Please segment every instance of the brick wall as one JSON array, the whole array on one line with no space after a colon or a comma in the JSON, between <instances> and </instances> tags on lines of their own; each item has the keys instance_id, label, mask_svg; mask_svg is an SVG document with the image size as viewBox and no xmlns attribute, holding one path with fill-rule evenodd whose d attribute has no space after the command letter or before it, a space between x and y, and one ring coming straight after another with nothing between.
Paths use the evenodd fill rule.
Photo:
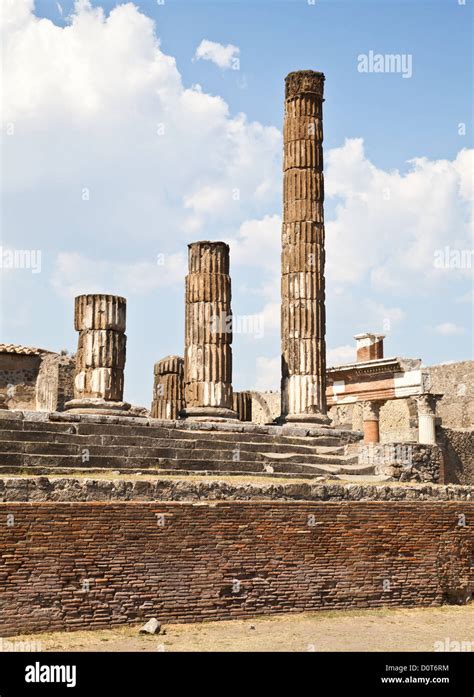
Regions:
<instances>
[{"instance_id":1,"label":"brick wall","mask_svg":"<svg viewBox=\"0 0 474 697\"><path fill-rule=\"evenodd\" d=\"M256 502L172 503L142 502L121 503L7 503L0 506L0 636L33 631L107 627L141 621L154 615L165 622L239 618L265 613L363 607L428 605L466 601L472 581L474 503L465 501L427 502ZM7 514L14 516L13 525L7 525Z\"/></svg>"}]
</instances>

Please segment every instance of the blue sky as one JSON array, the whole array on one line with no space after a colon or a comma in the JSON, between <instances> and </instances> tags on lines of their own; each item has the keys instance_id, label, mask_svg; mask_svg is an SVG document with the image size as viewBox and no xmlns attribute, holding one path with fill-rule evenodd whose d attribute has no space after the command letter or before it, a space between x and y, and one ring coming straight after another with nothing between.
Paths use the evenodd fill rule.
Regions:
<instances>
[{"instance_id":1,"label":"blue sky","mask_svg":"<svg viewBox=\"0 0 474 697\"><path fill-rule=\"evenodd\" d=\"M109 13L121 2L103 2L104 16L98 17L91 8L76 6L76 20L70 17L74 3L43 1L35 2L35 16L50 19L59 29L52 33L32 22L27 0L17 0L12 35L6 66L12 65L5 97L16 129L2 156L4 179L12 175L2 191L2 246L42 250L42 272L34 275L23 268L2 274L2 341L74 350L76 339L72 326L73 293L98 290L124 293L128 299L128 355L125 396L143 405L150 402L153 362L168 353L183 353L183 257L187 242L197 239L225 239L231 242L234 314L265 313L264 339L239 334L234 338L234 388L274 387L280 346L277 323L279 224L281 209L281 140L284 75L295 69L321 69L326 75L324 118L328 256L327 340L330 364L350 360L354 333L366 330L387 331L386 354L422 358L426 364L472 358L472 268L455 264L441 270L432 267L434 254L441 249L460 253L470 250L469 160L459 152L472 147L472 60L471 55L472 3L459 4L457 0L345 2L317 0L313 6L302 0L215 2L176 0L138 2L107 30ZM414 75L358 73L358 55L370 53L411 55ZM239 49L240 70L227 69L194 56L203 39ZM157 142L146 129L163 120L167 127L164 140ZM141 17L153 18L160 51L155 60L149 25ZM241 194L238 205L226 202L225 193L235 186ZM177 125L167 109L167 94L180 112ZM159 253L165 254L164 268L152 268ZM90 188L90 206L79 196L84 187ZM30 40L22 43L17 36L29 26ZM165 273L157 282L152 274Z\"/></svg>"}]
</instances>

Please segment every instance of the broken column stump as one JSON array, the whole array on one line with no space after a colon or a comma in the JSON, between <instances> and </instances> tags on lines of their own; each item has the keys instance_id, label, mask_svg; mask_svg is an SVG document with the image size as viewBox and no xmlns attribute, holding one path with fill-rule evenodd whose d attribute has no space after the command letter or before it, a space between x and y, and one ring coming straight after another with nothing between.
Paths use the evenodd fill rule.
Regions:
<instances>
[{"instance_id":1,"label":"broken column stump","mask_svg":"<svg viewBox=\"0 0 474 697\"><path fill-rule=\"evenodd\" d=\"M200 241L188 245L189 272L186 278L185 339L184 373L185 391L185 417L199 420L218 420L237 419L237 414L233 411L232 392L232 347L231 281L229 274L229 246L223 242Z\"/></svg>"},{"instance_id":2,"label":"broken column stump","mask_svg":"<svg viewBox=\"0 0 474 697\"><path fill-rule=\"evenodd\" d=\"M235 412L237 412L240 421L248 422L252 422L252 396L251 392L247 391L240 392L233 392L233 408Z\"/></svg>"},{"instance_id":3,"label":"broken column stump","mask_svg":"<svg viewBox=\"0 0 474 697\"><path fill-rule=\"evenodd\" d=\"M74 399L66 403L65 408L74 413L125 414L130 408L130 404L123 402L124 372L126 353L126 298L112 295L92 294L75 297L75 329L79 332L74 381Z\"/></svg>"},{"instance_id":4,"label":"broken column stump","mask_svg":"<svg viewBox=\"0 0 474 697\"><path fill-rule=\"evenodd\" d=\"M153 400L151 408L151 414L152 418L167 420L177 420L184 407L184 361L182 357L172 355L166 357L155 363L154 370L154 377Z\"/></svg>"}]
</instances>

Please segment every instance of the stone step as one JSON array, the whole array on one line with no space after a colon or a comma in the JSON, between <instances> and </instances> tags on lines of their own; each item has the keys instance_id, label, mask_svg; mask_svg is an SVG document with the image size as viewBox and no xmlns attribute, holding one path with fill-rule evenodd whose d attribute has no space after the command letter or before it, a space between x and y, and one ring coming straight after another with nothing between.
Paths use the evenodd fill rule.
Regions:
<instances>
[{"instance_id":1,"label":"stone step","mask_svg":"<svg viewBox=\"0 0 474 697\"><path fill-rule=\"evenodd\" d=\"M339 436L303 436L303 437L284 435L278 427L273 427L274 433L261 433L257 431L239 432L217 430L213 431L192 429L168 428L159 428L143 426L133 426L80 423L77 427L77 432L81 435L93 435L98 434L103 435L138 436L187 439L207 442L214 439L235 443L252 441L266 443L279 442L296 445L310 445L315 444L328 446L345 444Z\"/></svg>"},{"instance_id":2,"label":"stone step","mask_svg":"<svg viewBox=\"0 0 474 697\"><path fill-rule=\"evenodd\" d=\"M195 443L190 441L188 447L165 447L110 446L82 444L46 443L34 442L14 443L0 442L0 455L10 455L65 456L73 456L78 459L100 457L148 458L182 460L203 460L236 461L242 460L263 462L298 462L302 464L314 464L322 462L328 462L334 464L344 464L350 461L357 461L357 456L333 453L333 449L325 449L321 452L314 448L303 452L282 452L260 451L257 447L252 449L244 448L225 448L221 449L197 448Z\"/></svg>"},{"instance_id":3,"label":"stone step","mask_svg":"<svg viewBox=\"0 0 474 697\"><path fill-rule=\"evenodd\" d=\"M30 476L34 476L49 475L55 477L73 478L78 475L87 475L87 477L97 475L106 475L108 480L116 477L124 475L137 475L137 468L122 468L115 470L108 468L88 467L90 468L76 467L65 467L29 466L27 473ZM154 468L148 468L144 471L147 477L157 475L161 476L174 477L178 475L184 478L191 476L201 476L205 477L209 474L209 470L166 470ZM277 473L262 471L263 472L251 473L263 478L272 478L276 477L288 479L290 481L295 478L314 479L321 479L322 475L306 472L296 474L291 472L281 472ZM11 466L4 468L0 465L0 478L8 479L15 476L25 474L25 469L22 467L13 467ZM218 476L234 476L247 475L249 472L240 472L237 470L219 470Z\"/></svg>"},{"instance_id":4,"label":"stone step","mask_svg":"<svg viewBox=\"0 0 474 697\"><path fill-rule=\"evenodd\" d=\"M339 474L345 471L345 466L332 463L317 463L285 462L280 461L270 464L263 461L238 461L210 459L184 459L180 460L140 457L106 456L94 456L85 462L81 462L80 466L84 469L93 468L144 470L151 468L158 468L166 470L185 470L192 471L203 470L217 472L226 471L259 472L266 471L300 473L307 472L325 474L332 473ZM0 467L4 472L10 467L21 468L23 472L30 467L69 468L77 468L79 465L77 456L38 455L24 454L5 454L0 456ZM354 474L359 472L349 469Z\"/></svg>"},{"instance_id":5,"label":"stone step","mask_svg":"<svg viewBox=\"0 0 474 697\"><path fill-rule=\"evenodd\" d=\"M391 476L385 475L364 474L363 479L365 484L381 482L391 481ZM339 475L339 474L334 476L337 479L350 482L357 482L361 480L361 476L352 474L345 474Z\"/></svg>"},{"instance_id":6,"label":"stone step","mask_svg":"<svg viewBox=\"0 0 474 697\"><path fill-rule=\"evenodd\" d=\"M329 465L319 464L318 469L324 472L329 473L340 474L344 474L356 476L374 474L374 465L357 465L347 464L338 466L334 464L327 464Z\"/></svg>"},{"instance_id":7,"label":"stone step","mask_svg":"<svg viewBox=\"0 0 474 697\"><path fill-rule=\"evenodd\" d=\"M58 444L73 445L81 447L91 447L96 446L113 447L117 446L142 448L147 447L187 449L197 447L204 444L206 449L213 450L228 448L233 450L237 448L244 452L259 451L273 451L285 453L294 453L309 454L313 452L344 453L344 445L322 445L318 442L314 444L296 444L274 439L274 443L260 442L256 439L235 443L225 440L208 437L206 441L197 439L171 438L151 438L143 436L115 436L84 435L27 431L0 431L0 452L13 452L11 443L38 443L39 448L44 444ZM30 446L27 452L33 452ZM41 454L40 449L37 454Z\"/></svg>"},{"instance_id":8,"label":"stone step","mask_svg":"<svg viewBox=\"0 0 474 697\"><path fill-rule=\"evenodd\" d=\"M283 439L287 442L295 444L309 442L318 442L325 445L337 445L348 441L347 436L338 431L328 433L326 430L318 430L315 435L296 435L293 429L286 431L276 426L263 427L254 424L235 426L230 430L223 430L220 424L218 429L214 424L212 429L193 427L189 424L185 427L179 425L175 422L157 422L161 425L136 423L133 419L122 419L121 424L111 423L71 422L67 421L24 420L18 419L12 420L0 419L0 431L29 431L55 433L77 433L81 435L110 435L160 437L173 437L208 440L210 436L225 440L242 440L256 439L260 442L272 442L274 438ZM130 425L124 422L133 421ZM230 424L225 427L230 429Z\"/></svg>"},{"instance_id":9,"label":"stone step","mask_svg":"<svg viewBox=\"0 0 474 697\"><path fill-rule=\"evenodd\" d=\"M22 412L0 410L0 430L28 430L70 433L99 434L157 435L166 430L165 438L169 436L169 431L179 431L190 434L191 439L196 433L206 437L211 433L220 433L224 438L242 434L247 438L250 433L257 434L259 440L274 437L294 438L296 442L314 438L334 438L338 443L355 442L361 438L362 434L342 429L311 428L294 425L286 425L282 427L274 425L264 426L255 424L238 422L220 423L195 423L183 421L163 421L152 419L113 417L87 415L82 417L65 413L25 412L24 416Z\"/></svg>"}]
</instances>

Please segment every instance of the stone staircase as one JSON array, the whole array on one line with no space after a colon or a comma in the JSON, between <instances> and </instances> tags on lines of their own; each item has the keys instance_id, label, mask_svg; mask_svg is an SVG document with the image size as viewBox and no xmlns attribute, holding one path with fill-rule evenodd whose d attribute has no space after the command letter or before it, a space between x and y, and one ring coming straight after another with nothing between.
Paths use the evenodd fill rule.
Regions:
<instances>
[{"instance_id":1,"label":"stone staircase","mask_svg":"<svg viewBox=\"0 0 474 697\"><path fill-rule=\"evenodd\" d=\"M113 470L122 473L145 472L205 472L259 474L289 474L330 478L374 478L373 465L359 465L350 444L359 441L361 434L343 430L281 426L261 426L245 423L191 423L183 421L162 421L146 418L98 416L92 415L82 416L64 413L16 412L0 412L0 474L28 473L35 474L92 472Z\"/></svg>"}]
</instances>

